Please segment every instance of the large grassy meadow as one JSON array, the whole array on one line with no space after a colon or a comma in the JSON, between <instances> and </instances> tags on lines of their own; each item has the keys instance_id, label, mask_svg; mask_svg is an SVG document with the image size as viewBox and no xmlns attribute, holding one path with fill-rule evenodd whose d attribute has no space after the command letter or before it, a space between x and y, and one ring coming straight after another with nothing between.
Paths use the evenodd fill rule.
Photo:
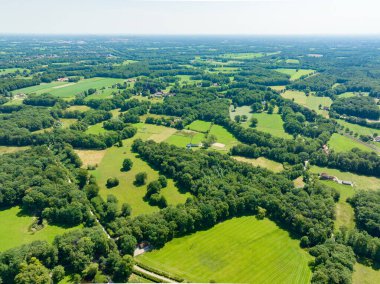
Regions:
<instances>
[{"instance_id":1,"label":"large grassy meadow","mask_svg":"<svg viewBox=\"0 0 380 284\"><path fill-rule=\"evenodd\" d=\"M45 84L42 84L17 90L13 92L14 94L21 93L29 94L34 93L36 94L49 93L55 96L63 98L69 98L73 97L77 94L85 91L92 88L99 90L104 87L110 87L115 84L125 81L121 79L105 78L95 77L96 78L84 79L76 83L58 82L57 81Z\"/></svg>"},{"instance_id":2,"label":"large grassy meadow","mask_svg":"<svg viewBox=\"0 0 380 284\"><path fill-rule=\"evenodd\" d=\"M278 72L289 75L290 76L290 80L292 81L300 79L303 76L307 76L314 73L315 71L316 70L308 69L292 69L280 68L278 69L274 69Z\"/></svg>"},{"instance_id":3,"label":"large grassy meadow","mask_svg":"<svg viewBox=\"0 0 380 284\"><path fill-rule=\"evenodd\" d=\"M258 125L257 123L256 129L264 132L267 132L275 136L289 139L293 137L290 134L286 133L283 127L283 121L280 114L270 114L263 112L261 113L254 113L252 116L256 118L258 121Z\"/></svg>"},{"instance_id":4,"label":"large grassy meadow","mask_svg":"<svg viewBox=\"0 0 380 284\"><path fill-rule=\"evenodd\" d=\"M42 229L33 233L34 232L29 231L29 226L33 223L34 217L29 215L24 214L20 208L16 206L11 208L0 211L0 252L4 251L11 248L19 246L23 244L29 243L36 240L43 240L47 241L51 243L55 236L62 234L68 230L74 229L72 228L67 229L53 225L47 225Z\"/></svg>"},{"instance_id":5,"label":"large grassy meadow","mask_svg":"<svg viewBox=\"0 0 380 284\"><path fill-rule=\"evenodd\" d=\"M349 151L354 148L358 148L364 151L373 151L372 149L367 146L352 139L343 135L336 133L334 133L331 137L328 143L329 148L332 149L337 152L345 152Z\"/></svg>"},{"instance_id":6,"label":"large grassy meadow","mask_svg":"<svg viewBox=\"0 0 380 284\"><path fill-rule=\"evenodd\" d=\"M273 222L267 219L258 220L254 217L240 217L219 224L207 231L201 231L185 237L173 239L162 248L139 256L137 260L149 266L184 277L187 281L204 283L212 281L219 282L244 283L309 283L311 278L311 271L307 263L312 259L310 255L299 247L299 241L290 238L288 233L280 228Z\"/></svg>"},{"instance_id":7,"label":"large grassy meadow","mask_svg":"<svg viewBox=\"0 0 380 284\"><path fill-rule=\"evenodd\" d=\"M315 96L311 94L308 97L304 92L298 91L288 90L281 94L281 95L285 98L292 100L294 99L294 102L313 110L322 115L326 117L328 116L328 111L322 110L324 109L319 109L319 105L322 105L322 107L330 107L332 103L332 102L331 98L327 97L321 97Z\"/></svg>"},{"instance_id":8,"label":"large grassy meadow","mask_svg":"<svg viewBox=\"0 0 380 284\"><path fill-rule=\"evenodd\" d=\"M260 157L256 159L251 158L247 158L238 156L233 156L234 159L238 161L250 164L254 166L257 166L268 169L274 172L281 172L284 168L282 164L268 159L263 157Z\"/></svg>"}]
</instances>

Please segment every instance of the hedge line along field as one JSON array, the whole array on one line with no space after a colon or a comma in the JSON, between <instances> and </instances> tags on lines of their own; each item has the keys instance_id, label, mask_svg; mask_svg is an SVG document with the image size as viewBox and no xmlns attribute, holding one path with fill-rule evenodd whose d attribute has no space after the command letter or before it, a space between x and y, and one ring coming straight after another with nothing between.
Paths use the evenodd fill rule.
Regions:
<instances>
[{"instance_id":1,"label":"hedge line along field","mask_svg":"<svg viewBox=\"0 0 380 284\"><path fill-rule=\"evenodd\" d=\"M23 244L29 243L36 240L45 240L49 242L52 242L55 236L62 234L68 230L71 230L79 227L76 227L67 229L65 228L53 225L45 225L45 227L40 230L33 233L33 232L29 230L30 225L33 223L34 217L23 213L20 208L16 206L11 208L0 211L0 252L4 251L11 248L19 246Z\"/></svg>"},{"instance_id":2,"label":"hedge line along field","mask_svg":"<svg viewBox=\"0 0 380 284\"><path fill-rule=\"evenodd\" d=\"M178 275L192 282L201 282L262 283L309 283L311 278L311 271L307 264L312 258L308 253L299 247L299 241L290 238L288 233L280 228L273 222L267 219L258 220L254 217L242 217L229 220L219 224L207 231L201 231L185 237L175 239L166 244L163 248L138 256L137 260L151 267Z\"/></svg>"},{"instance_id":3,"label":"hedge line along field","mask_svg":"<svg viewBox=\"0 0 380 284\"><path fill-rule=\"evenodd\" d=\"M258 121L257 125L255 128L258 130L262 131L267 132L275 136L290 139L293 137L290 134L286 133L283 127L283 121L280 114L270 114L263 112L261 113L255 113L251 115L256 118Z\"/></svg>"},{"instance_id":4,"label":"hedge line along field","mask_svg":"<svg viewBox=\"0 0 380 284\"><path fill-rule=\"evenodd\" d=\"M316 71L315 70L309 69L292 69L280 68L278 69L274 69L278 72L289 75L290 76L290 80L292 81L300 79L303 76L307 76L312 74Z\"/></svg>"},{"instance_id":5,"label":"hedge line along field","mask_svg":"<svg viewBox=\"0 0 380 284\"><path fill-rule=\"evenodd\" d=\"M298 91L288 90L281 94L284 98L286 98L292 100L294 100L294 102L313 110L314 110L319 114L324 115L322 116L328 117L328 111L324 110L323 109L323 107L330 107L332 103L332 102L331 98L327 97L318 97L311 94L308 97L304 92ZM322 107L322 109L318 109L320 104Z\"/></svg>"},{"instance_id":6,"label":"hedge line along field","mask_svg":"<svg viewBox=\"0 0 380 284\"><path fill-rule=\"evenodd\" d=\"M139 158L136 154L131 152L131 146L134 139L141 138L145 140L152 139L152 136L162 133L167 127L139 123L135 125L138 129L137 135L129 139L123 140L123 147L114 146L105 150L100 156L97 168L90 173L96 177L100 190L100 195L106 199L108 194L112 194L117 197L120 206L124 203L128 203L132 209L132 216L136 216L140 214L147 214L160 210L155 206L150 206L147 202L143 200L147 190L147 185L151 181L158 179L159 173L151 168L148 164ZM180 193L172 180L168 178L168 186L161 191L167 200L169 205L174 205L180 203L184 203L189 195L188 193L184 194ZM140 172L146 172L148 177L146 185L138 186L134 185L135 175ZM132 169L127 172L121 171L122 163L125 158L131 159L133 163ZM120 182L118 186L108 189L106 185L107 178L117 177Z\"/></svg>"},{"instance_id":7,"label":"hedge line along field","mask_svg":"<svg viewBox=\"0 0 380 284\"><path fill-rule=\"evenodd\" d=\"M372 149L350 138L340 134L336 133L334 133L331 137L327 144L328 144L329 148L332 149L337 152L347 152L354 148L358 148L364 151L369 151L369 152L373 151Z\"/></svg>"},{"instance_id":8,"label":"hedge line along field","mask_svg":"<svg viewBox=\"0 0 380 284\"><path fill-rule=\"evenodd\" d=\"M63 98L69 98L73 97L77 94L85 91L91 88L99 89L105 87L110 87L115 84L124 82L124 80L122 79L104 78L97 77L93 78L80 80L78 83L58 82L57 81L45 84L42 84L13 91L14 94L21 93L29 94L34 93L36 94L49 93L55 96Z\"/></svg>"}]
</instances>

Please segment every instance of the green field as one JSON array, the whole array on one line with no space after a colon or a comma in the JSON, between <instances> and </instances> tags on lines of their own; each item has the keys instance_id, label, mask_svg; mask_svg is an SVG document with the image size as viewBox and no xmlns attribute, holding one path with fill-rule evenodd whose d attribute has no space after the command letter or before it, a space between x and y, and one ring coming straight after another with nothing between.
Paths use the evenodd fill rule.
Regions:
<instances>
[{"instance_id":1,"label":"green field","mask_svg":"<svg viewBox=\"0 0 380 284\"><path fill-rule=\"evenodd\" d=\"M198 120L196 120L187 126L186 127L187 129L199 132L205 133L209 130L211 126L211 122L209 122Z\"/></svg>"},{"instance_id":2,"label":"green field","mask_svg":"<svg viewBox=\"0 0 380 284\"><path fill-rule=\"evenodd\" d=\"M337 96L340 98L344 98L355 97L359 95L359 93L357 92L347 92L343 93ZM365 95L363 96L368 96L368 92L362 92L361 94Z\"/></svg>"},{"instance_id":3,"label":"green field","mask_svg":"<svg viewBox=\"0 0 380 284\"><path fill-rule=\"evenodd\" d=\"M299 64L299 60L297 59L286 59L285 62L289 64Z\"/></svg>"},{"instance_id":4,"label":"green field","mask_svg":"<svg viewBox=\"0 0 380 284\"><path fill-rule=\"evenodd\" d=\"M307 96L304 92L289 90L288 90L281 94L284 98L286 98L292 100L294 99L294 102L313 110L322 115L326 117L328 116L328 111L323 110L319 109L319 105L322 105L322 107L329 107L333 103L332 102L331 98L327 97L319 97L312 95Z\"/></svg>"},{"instance_id":5,"label":"green field","mask_svg":"<svg viewBox=\"0 0 380 284\"><path fill-rule=\"evenodd\" d=\"M311 276L311 271L307 264L312 258L299 247L299 241L290 238L288 233L280 228L273 222L267 219L258 221L255 217L242 217L232 219L217 225L211 229L173 240L166 244L162 249L143 254L136 259L149 266L184 277L187 281L204 283L212 281L219 282L242 283L309 283Z\"/></svg>"},{"instance_id":6,"label":"green field","mask_svg":"<svg viewBox=\"0 0 380 284\"><path fill-rule=\"evenodd\" d=\"M328 143L329 148L337 152L347 152L354 148L358 148L364 151L373 151L372 149L350 138L340 134L336 133L334 133L331 137Z\"/></svg>"},{"instance_id":7,"label":"green field","mask_svg":"<svg viewBox=\"0 0 380 284\"><path fill-rule=\"evenodd\" d=\"M0 224L1 222L0 231L0 252L15 247L37 240L45 240L49 242L52 242L55 236L62 234L68 230L70 230L73 228L67 229L52 225L47 225L42 229L34 233L28 230L30 226L33 222L34 217L24 214L19 207L12 207L12 208L0 211Z\"/></svg>"},{"instance_id":8,"label":"green field","mask_svg":"<svg viewBox=\"0 0 380 284\"><path fill-rule=\"evenodd\" d=\"M204 139L205 135L202 133L197 132L188 130L182 130L174 133L169 137L164 142L174 145L178 147L186 147L186 145L190 143L197 144L201 143Z\"/></svg>"},{"instance_id":9,"label":"green field","mask_svg":"<svg viewBox=\"0 0 380 284\"><path fill-rule=\"evenodd\" d=\"M379 283L380 275L380 269L376 269L376 270L372 268L359 263L356 263L354 267L353 280L353 284L372 284Z\"/></svg>"},{"instance_id":10,"label":"green field","mask_svg":"<svg viewBox=\"0 0 380 284\"><path fill-rule=\"evenodd\" d=\"M246 106L236 107L233 112L233 106L231 106L230 109L230 116L231 120L234 120L235 118L235 116L240 115L240 116L245 115L248 117L247 121L239 123L243 125L243 126L248 127L250 122L249 122L252 116L251 109L251 107L250 106Z\"/></svg>"},{"instance_id":11,"label":"green field","mask_svg":"<svg viewBox=\"0 0 380 284\"><path fill-rule=\"evenodd\" d=\"M278 114L268 114L263 112L261 113L254 113L252 116L258 119L258 123L255 129L259 130L260 131L267 132L275 136L285 138L292 138L291 134L286 133L283 127L283 122L281 116Z\"/></svg>"},{"instance_id":12,"label":"green field","mask_svg":"<svg viewBox=\"0 0 380 284\"><path fill-rule=\"evenodd\" d=\"M260 53L231 53L223 54L222 56L223 58L227 58L237 60L252 59L262 57L266 54L258 52Z\"/></svg>"},{"instance_id":13,"label":"green field","mask_svg":"<svg viewBox=\"0 0 380 284\"><path fill-rule=\"evenodd\" d=\"M9 68L5 69L0 69L0 75L4 75L12 73L15 73L18 69L21 72L23 72L23 70L27 70L28 71L27 69L17 68Z\"/></svg>"},{"instance_id":14,"label":"green field","mask_svg":"<svg viewBox=\"0 0 380 284\"><path fill-rule=\"evenodd\" d=\"M25 88L17 90L13 92L14 94L21 93L29 94L31 93L40 94L45 93L49 93L55 96L65 98L69 98L73 97L77 94L87 90L93 88L100 90L100 88L105 87L110 87L115 84L125 81L121 79L105 78L101 78L97 77L95 78L81 80L77 83L59 82L54 82Z\"/></svg>"},{"instance_id":15,"label":"green field","mask_svg":"<svg viewBox=\"0 0 380 284\"><path fill-rule=\"evenodd\" d=\"M349 172L343 172L336 169L332 169L324 167L312 166L310 169L311 172L316 173L327 173L330 175L336 176L337 177L341 180L346 180L354 182L354 189L373 190L379 190L380 188L380 179L375 177L371 177L367 176L354 174Z\"/></svg>"},{"instance_id":16,"label":"green field","mask_svg":"<svg viewBox=\"0 0 380 284\"><path fill-rule=\"evenodd\" d=\"M256 166L262 167L270 170L274 172L280 172L284 169L282 164L268 159L263 157L260 157L256 159L251 158L247 158L238 156L233 156L233 158L239 161L251 164L251 165Z\"/></svg>"},{"instance_id":17,"label":"green field","mask_svg":"<svg viewBox=\"0 0 380 284\"><path fill-rule=\"evenodd\" d=\"M372 128L361 126L357 124L355 124L349 123L341 119L337 119L337 122L345 128L349 128L349 130L359 134L360 135L368 135L373 136L375 133L380 134L380 130L379 130Z\"/></svg>"},{"instance_id":18,"label":"green field","mask_svg":"<svg viewBox=\"0 0 380 284\"><path fill-rule=\"evenodd\" d=\"M278 72L289 75L290 76L290 80L292 81L300 79L303 76L307 76L314 73L315 71L316 70L308 69L292 69L280 68L278 69L274 69Z\"/></svg>"},{"instance_id":19,"label":"green field","mask_svg":"<svg viewBox=\"0 0 380 284\"><path fill-rule=\"evenodd\" d=\"M147 183L157 179L159 175L157 171L153 170L150 166L131 152L131 145L133 141L138 138L147 139L153 139L157 135L161 135L167 128L154 125L146 125L141 123L137 125L138 127L138 133L132 138L123 141L124 147L113 147L106 149L98 164L99 166L91 173L95 176L100 187L100 195L105 199L109 193L115 195L119 201L119 205L126 202L132 206L132 216L147 213L151 213L159 210L159 207L153 207L143 200L145 194L147 189L147 185L139 187L134 185L135 175L139 172L145 171L148 176ZM166 198L169 204L173 204L184 203L189 195L180 193L174 184L173 180L169 179L167 188L162 189L162 193ZM133 162L133 166L131 170L127 172L121 172L122 161L126 158L130 158ZM117 177L121 183L116 187L109 189L105 186L107 179L111 177ZM162 139L166 137L159 137Z\"/></svg>"},{"instance_id":20,"label":"green field","mask_svg":"<svg viewBox=\"0 0 380 284\"><path fill-rule=\"evenodd\" d=\"M224 148L222 145L218 145L221 147L215 146L212 147L215 149L224 150L228 150L238 143L237 139L229 132L223 127L219 125L214 124L211 128L209 135L213 135L217 138L215 143L224 144Z\"/></svg>"},{"instance_id":21,"label":"green field","mask_svg":"<svg viewBox=\"0 0 380 284\"><path fill-rule=\"evenodd\" d=\"M21 147L13 146L0 146L0 155L8 153L13 153L19 151L25 150L31 148L28 146L19 146Z\"/></svg>"}]
</instances>

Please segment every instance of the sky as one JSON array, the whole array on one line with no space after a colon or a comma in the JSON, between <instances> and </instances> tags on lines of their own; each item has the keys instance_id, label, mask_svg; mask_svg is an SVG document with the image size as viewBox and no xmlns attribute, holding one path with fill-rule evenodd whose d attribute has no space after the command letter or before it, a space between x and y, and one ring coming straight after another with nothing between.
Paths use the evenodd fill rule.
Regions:
<instances>
[{"instance_id":1,"label":"sky","mask_svg":"<svg viewBox=\"0 0 380 284\"><path fill-rule=\"evenodd\" d=\"M272 35L334 35L338 34L349 35L380 35L380 0L247 0L243 1L223 0L148 0L0 0L0 34L7 34L154 34L201 34Z\"/></svg>"}]
</instances>

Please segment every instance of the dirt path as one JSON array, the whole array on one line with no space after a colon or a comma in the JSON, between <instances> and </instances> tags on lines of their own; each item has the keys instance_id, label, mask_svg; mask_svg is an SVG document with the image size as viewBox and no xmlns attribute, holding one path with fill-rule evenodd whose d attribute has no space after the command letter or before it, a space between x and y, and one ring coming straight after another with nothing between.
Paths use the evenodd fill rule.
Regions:
<instances>
[{"instance_id":1,"label":"dirt path","mask_svg":"<svg viewBox=\"0 0 380 284\"><path fill-rule=\"evenodd\" d=\"M137 271L143 274L152 276L160 280L162 280L163 283L179 283L173 280L160 275L154 273L149 271L142 268L137 265L134 265L133 270L136 271Z\"/></svg>"}]
</instances>

